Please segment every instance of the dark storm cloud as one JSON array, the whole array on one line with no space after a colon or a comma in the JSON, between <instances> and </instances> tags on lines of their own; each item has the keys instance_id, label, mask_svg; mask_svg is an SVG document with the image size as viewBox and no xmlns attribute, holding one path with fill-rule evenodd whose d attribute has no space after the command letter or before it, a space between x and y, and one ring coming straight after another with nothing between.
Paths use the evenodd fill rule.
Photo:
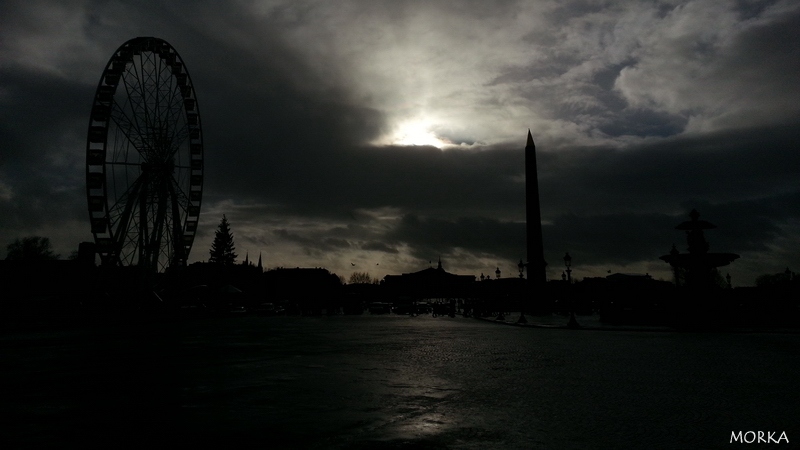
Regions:
<instances>
[{"instance_id":1,"label":"dark storm cloud","mask_svg":"<svg viewBox=\"0 0 800 450\"><path fill-rule=\"evenodd\" d=\"M670 139L654 144L625 149L576 149L561 152L541 153L540 174L541 200L545 218L551 218L551 224L545 227L545 239L552 246L582 250L590 263L612 261L622 264L666 253L672 242L683 251L685 237L671 228L687 219L688 211L696 208L704 218L718 225L718 229L709 233L712 250L742 253L765 250L791 229L785 227L800 218L800 154L791 150L800 137L796 125L744 130Z\"/></svg>"},{"instance_id":2,"label":"dark storm cloud","mask_svg":"<svg viewBox=\"0 0 800 450\"><path fill-rule=\"evenodd\" d=\"M458 2L238 2L220 6L215 2L83 2L67 7L47 2L25 1L0 4L0 140L0 205L4 237L50 224L84 220L83 165L88 108L100 73L114 49L131 37L149 35L165 38L183 56L197 91L206 147L204 214L219 215L204 219L195 244L203 248L222 214L227 212L239 240L251 254L267 245L283 253L291 245L306 254L344 260L347 270L354 252L386 256L379 266L398 272L444 253L451 267L478 267L471 259L518 261L524 242L524 136L530 126L537 143L545 244L549 261L569 251L586 264L631 264L655 259L683 237L672 228L693 208L720 227L708 235L714 250L766 255L791 236L798 219L798 112L800 108L800 9L790 2ZM426 131L464 146L440 150L434 147L392 145L392 135L404 121L431 121ZM269 255L282 264L294 265L291 253Z\"/></svg>"},{"instance_id":3,"label":"dark storm cloud","mask_svg":"<svg viewBox=\"0 0 800 450\"><path fill-rule=\"evenodd\" d=\"M781 227L787 216L800 217L796 208L800 201L800 192L767 200L714 204L699 200L683 203L684 212L672 215L634 212L595 215L561 214L543 226L543 239L546 259L558 265L565 251L580 258L581 265L597 265L610 264L622 266L646 262L657 263L660 256L668 253L673 243L682 252L687 252L684 232L673 229L680 223L688 220L688 211L695 208L702 211L702 217L715 223L719 227L706 233L712 251L742 253L765 250L786 232ZM386 239L409 245L414 256L421 260L431 259L431 255L454 255L464 251L476 257L493 255L508 262L524 257L525 224L517 222L505 222L488 218L464 218L455 220L435 219L422 219L408 214L393 232L387 235Z\"/></svg>"},{"instance_id":4,"label":"dark storm cloud","mask_svg":"<svg viewBox=\"0 0 800 450\"><path fill-rule=\"evenodd\" d=\"M680 214L644 214L633 212L602 215L590 215L562 214L543 229L545 244L551 259L558 256L558 248L579 255L583 264L615 264L624 265L642 261L655 261L659 256L667 254L674 243L680 252L687 252L685 232L673 229L680 223L689 220L688 212L696 208L701 214L701 218L716 224L717 228L705 232L711 251L741 253L765 250L784 234L781 225L785 223L787 216L800 217L797 207L800 202L800 192L789 195L784 195L768 199L717 204L699 200L689 201L682 204L684 212Z\"/></svg>"},{"instance_id":5,"label":"dark storm cloud","mask_svg":"<svg viewBox=\"0 0 800 450\"><path fill-rule=\"evenodd\" d=\"M543 199L543 208L582 210L616 210L628 208L649 209L671 208L688 199L696 198L714 202L728 202L736 199L766 197L796 190L800 158L796 152L790 150L800 137L797 126L779 126L674 138L627 148L577 148L554 152L540 152L540 180L544 197L556 200L549 207Z\"/></svg>"},{"instance_id":6,"label":"dark storm cloud","mask_svg":"<svg viewBox=\"0 0 800 450\"><path fill-rule=\"evenodd\" d=\"M275 229L272 233L279 238L283 240L291 241L296 242L302 244L308 244L312 242L312 240L305 237L300 236L289 231L285 229Z\"/></svg>"},{"instance_id":7,"label":"dark storm cloud","mask_svg":"<svg viewBox=\"0 0 800 450\"><path fill-rule=\"evenodd\" d=\"M718 229L709 232L709 240L713 249L719 251L730 251L737 253L768 250L770 245L775 243L778 238L784 237L789 230L785 230L783 226L791 221L800 218L800 190L793 191L768 197L715 204L703 201L685 202L686 209L690 207L703 212L703 216L717 225Z\"/></svg>"},{"instance_id":8,"label":"dark storm cloud","mask_svg":"<svg viewBox=\"0 0 800 450\"><path fill-rule=\"evenodd\" d=\"M688 123L688 119L678 115L642 109L638 110L625 108L620 110L607 120L598 125L598 130L607 135L615 137L626 136L653 136L664 137L673 136L680 133Z\"/></svg>"},{"instance_id":9,"label":"dark storm cloud","mask_svg":"<svg viewBox=\"0 0 800 450\"><path fill-rule=\"evenodd\" d=\"M342 150L376 137L382 125L381 112L355 104L347 98L346 92L332 88L321 89L325 80L315 78L311 68L268 35L253 48L213 36L200 38L204 56L189 68L194 75L199 97L205 134L207 177L207 191L212 199L246 199L259 198L265 195L292 198L297 195L308 195L304 188L315 185L320 173L337 170L337 162L342 156ZM244 19L236 28L239 33L250 31L260 36L259 24ZM314 195L307 199L314 202Z\"/></svg>"},{"instance_id":10,"label":"dark storm cloud","mask_svg":"<svg viewBox=\"0 0 800 450\"><path fill-rule=\"evenodd\" d=\"M790 221L800 219L800 193L796 181L800 176L800 156L791 149L799 136L795 126L756 129L691 138L676 138L665 142L625 149L565 149L539 152L541 203L546 222L544 229L545 246L557 259L559 250L580 253L585 264L615 263L620 265L652 260L667 253L674 242L683 251L685 237L673 227L688 219L688 212L696 207L707 220L720 226L709 235L713 250L739 253L765 250L786 232L783 227ZM409 246L413 255L424 260L436 254L449 254L461 249L476 255L497 255L513 260L521 256L525 238L523 222L508 219L524 213L523 184L511 182L495 191L491 181L494 176L501 187L503 180L521 172L521 150L485 152L495 159L506 159L505 163L488 165L493 169L484 174L487 183L478 183L491 194L483 198L471 197L461 190L468 182L454 184L440 196L427 187L441 181L436 171L413 170L414 177L403 182L404 167L393 164L364 165L368 172L380 166L379 177L397 182L391 185L395 193L383 192L385 203L411 210L415 205L440 203L441 209L429 208L422 217L415 213L406 214L393 229L383 236L384 241L394 246L404 244ZM474 161L475 153L447 152L452 161L447 164L449 180L470 180L476 166L463 161ZM480 214L492 208L499 193L506 193L509 200L501 202L506 219ZM469 209L460 203L464 197L481 202L474 215L457 215ZM354 190L351 202L371 206L373 197ZM430 202L403 202L433 192Z\"/></svg>"},{"instance_id":11,"label":"dark storm cloud","mask_svg":"<svg viewBox=\"0 0 800 450\"><path fill-rule=\"evenodd\" d=\"M4 55L18 51L2 67L2 85L0 135L4 143L0 183L9 187L14 197L2 203L2 209L8 212L6 234L10 236L19 228L35 226L56 216L63 217L63 210L79 211L69 217L85 216L85 197L83 193L83 166L88 113L96 82L113 50L132 36L154 34L159 28L166 32L185 61L198 91L207 147L206 201L263 197L257 186L268 192L293 191L308 162L319 159L314 154L368 139L379 125L379 114L348 102L345 95L334 87L323 88L311 69L273 33L252 18L238 13L235 7L212 12L208 4L193 4L193 8L134 8L124 4L90 3L69 12L66 22L74 22L78 29L45 25L57 23L47 3L17 3L13 20L1 33L14 43ZM95 61L83 68L63 56L63 43L48 49L25 44L50 32L79 49L86 38L100 40L104 50L100 56L76 56L78 62ZM54 57L46 62L60 66L42 68L42 61L30 61L40 50ZM66 193L52 194L54 187L74 193L65 201ZM109 25L118 19L123 25L112 30ZM254 37L243 45L240 36ZM139 21L149 24L145 28L135 24ZM67 76L79 72L79 78Z\"/></svg>"},{"instance_id":12,"label":"dark storm cloud","mask_svg":"<svg viewBox=\"0 0 800 450\"><path fill-rule=\"evenodd\" d=\"M271 232L278 240L283 241L293 242L300 245L306 250L315 254L319 254L325 252L330 252L343 249L348 249L352 247L351 243L345 239L330 237L326 237L326 233L316 233L312 236L296 234L284 229L276 229Z\"/></svg>"},{"instance_id":13,"label":"dark storm cloud","mask_svg":"<svg viewBox=\"0 0 800 450\"><path fill-rule=\"evenodd\" d=\"M396 247L387 244L383 242L372 241L361 245L361 250L376 251L391 254L395 254L399 253Z\"/></svg>"},{"instance_id":14,"label":"dark storm cloud","mask_svg":"<svg viewBox=\"0 0 800 450\"><path fill-rule=\"evenodd\" d=\"M74 129L79 123L82 129L88 127L88 113L94 92L94 88L55 75L22 68L0 68L0 78L2 78L3 94L0 98L0 137L3 143L3 151L0 155L0 164L19 164L24 167L32 162L40 162L53 154L68 153L76 157L83 156L82 149L58 147L59 141L65 134L76 137L86 131Z\"/></svg>"},{"instance_id":15,"label":"dark storm cloud","mask_svg":"<svg viewBox=\"0 0 800 450\"><path fill-rule=\"evenodd\" d=\"M1 68L0 74L3 84L3 94L0 98L0 140L2 147L0 154L0 184L6 187L6 195L0 195L0 214L3 218L0 228L0 236L7 240L28 228L42 228L57 222L65 223L85 219L86 203L83 187L84 142L87 120L85 116L78 113L87 111L92 91L85 86L53 75L16 68Z\"/></svg>"},{"instance_id":16,"label":"dark storm cloud","mask_svg":"<svg viewBox=\"0 0 800 450\"><path fill-rule=\"evenodd\" d=\"M85 151L89 112L95 89L103 68L114 49L131 37L121 24L130 24L140 16L122 4L79 2L68 5L46 2L27 1L23 2L9 1L0 5L0 39L3 43L0 53L0 160L0 236L4 243L18 237L33 234L47 234L60 254L65 255L77 248L78 242L91 239L85 193ZM105 10L112 10L121 15L115 18L95 16Z\"/></svg>"},{"instance_id":17,"label":"dark storm cloud","mask_svg":"<svg viewBox=\"0 0 800 450\"><path fill-rule=\"evenodd\" d=\"M287 213L300 213L321 216L344 217L355 209L391 206L452 215L454 211L495 210L505 214L509 204L519 204L522 193L519 180L515 181L512 177L521 175L523 154L519 151L508 152L444 151L431 147L353 147L349 148L321 145L325 152L309 151L302 147L278 160L264 163L271 156L256 153L252 160L243 164L251 171L239 174L233 185L229 182L219 187L224 196L257 196L283 205ZM276 150L266 148L264 153ZM511 212L516 216L522 212Z\"/></svg>"},{"instance_id":18,"label":"dark storm cloud","mask_svg":"<svg viewBox=\"0 0 800 450\"><path fill-rule=\"evenodd\" d=\"M478 217L461 218L454 220L447 220L439 218L421 218L412 214L408 214L402 219L397 228L387 235L388 240L412 244L414 256L423 259L430 259L431 255L451 254L457 248L463 248L476 254L511 255L518 254L521 247L520 243L524 243L524 223L503 222L493 219Z\"/></svg>"},{"instance_id":19,"label":"dark storm cloud","mask_svg":"<svg viewBox=\"0 0 800 450\"><path fill-rule=\"evenodd\" d=\"M686 200L695 198L722 203L742 198L766 198L796 189L800 156L790 150L800 137L796 127L772 127L671 139L652 144L641 144L631 148L564 148L550 151L540 148L538 155L543 208L546 219L560 212L599 213L633 209L648 211L673 210ZM242 185L251 187L251 194L284 205L287 210L321 216L341 216L357 208L397 207L452 218L461 214L475 215L493 211L505 219L521 219L524 214L524 154L520 144L517 149L482 151L440 150L428 147L328 149L328 153L311 158L296 152L286 166L266 166L252 160L246 165L258 173L238 175ZM269 189L273 184L289 184L291 189ZM236 190L223 195L237 195Z\"/></svg>"}]
</instances>

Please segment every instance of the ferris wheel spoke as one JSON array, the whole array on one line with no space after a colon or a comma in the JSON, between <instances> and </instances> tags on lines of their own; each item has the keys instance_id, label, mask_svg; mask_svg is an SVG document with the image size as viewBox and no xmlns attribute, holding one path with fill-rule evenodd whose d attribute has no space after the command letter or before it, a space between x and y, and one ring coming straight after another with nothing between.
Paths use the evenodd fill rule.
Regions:
<instances>
[{"instance_id":1,"label":"ferris wheel spoke","mask_svg":"<svg viewBox=\"0 0 800 450\"><path fill-rule=\"evenodd\" d=\"M150 63L147 67L149 69L148 76L149 83L148 83L150 98L148 103L151 122L155 130L164 131L169 124L163 120L161 111L163 98L161 91L161 81L160 71L161 59L158 53L153 53Z\"/></svg>"},{"instance_id":2,"label":"ferris wheel spoke","mask_svg":"<svg viewBox=\"0 0 800 450\"><path fill-rule=\"evenodd\" d=\"M135 219L135 211L131 216L132 220L127 224L127 228L124 232L124 234L120 233L121 239L119 243L119 259L127 265L132 265L138 252L139 245L138 244L138 224Z\"/></svg>"},{"instance_id":3,"label":"ferris wheel spoke","mask_svg":"<svg viewBox=\"0 0 800 450\"><path fill-rule=\"evenodd\" d=\"M132 153L129 148L133 145L126 139L115 136L114 148L110 160L106 162L106 172L111 174L111 183L113 198L115 201L120 199L129 189L140 175L141 159L140 154L135 149ZM121 192L117 192L118 189L126 189Z\"/></svg>"},{"instance_id":4,"label":"ferris wheel spoke","mask_svg":"<svg viewBox=\"0 0 800 450\"><path fill-rule=\"evenodd\" d=\"M183 145L187 140L189 138L190 134L188 127L186 125L176 132L174 136L172 148L170 154L171 157L178 153L183 146Z\"/></svg>"},{"instance_id":5,"label":"ferris wheel spoke","mask_svg":"<svg viewBox=\"0 0 800 450\"><path fill-rule=\"evenodd\" d=\"M119 164L117 163L132 161L132 158L129 152L131 146L135 146L125 134L121 131L118 133L114 133L114 137L113 146L111 147L112 151L110 158L107 158L106 164Z\"/></svg>"},{"instance_id":6,"label":"ferris wheel spoke","mask_svg":"<svg viewBox=\"0 0 800 450\"><path fill-rule=\"evenodd\" d=\"M149 109L147 106L149 100L148 97L148 91L147 87L150 85L150 81L145 73L145 68L150 62L150 54L144 52L140 54L140 63L138 66L138 71L136 72L137 80L137 86L141 86L141 109L142 119L144 122L145 129L149 129L151 126L149 114Z\"/></svg>"},{"instance_id":7,"label":"ferris wheel spoke","mask_svg":"<svg viewBox=\"0 0 800 450\"><path fill-rule=\"evenodd\" d=\"M112 121L116 124L117 128L121 131L125 138L132 144L134 148L141 152L143 145L143 140L141 137L141 131L138 127L122 110L115 108L112 112L111 117Z\"/></svg>"},{"instance_id":8,"label":"ferris wheel spoke","mask_svg":"<svg viewBox=\"0 0 800 450\"><path fill-rule=\"evenodd\" d=\"M184 111L184 106L183 97L177 84L171 76L168 79L168 86L166 90L169 94L167 100L167 106L165 109L165 120L173 124L178 123ZM173 145L172 153L174 154L188 135L188 130L184 121L181 127L173 127L171 131L171 141Z\"/></svg>"},{"instance_id":9,"label":"ferris wheel spoke","mask_svg":"<svg viewBox=\"0 0 800 450\"><path fill-rule=\"evenodd\" d=\"M139 118L140 112L145 109L142 104L145 100L143 91L139 87L143 85L134 64L132 64L130 69L126 72L132 75L132 81L127 77L123 77L123 82L125 87L127 104L130 106L133 119L131 122L133 126L142 140L136 148L141 152L144 148L143 135L144 137L143 124L139 124Z\"/></svg>"},{"instance_id":10,"label":"ferris wheel spoke","mask_svg":"<svg viewBox=\"0 0 800 450\"><path fill-rule=\"evenodd\" d=\"M125 192L116 199L114 204L109 207L110 224L114 230L126 229L126 225L129 221L132 208L135 208L136 204L135 200L138 196L141 188L141 180L137 179Z\"/></svg>"},{"instance_id":11,"label":"ferris wheel spoke","mask_svg":"<svg viewBox=\"0 0 800 450\"><path fill-rule=\"evenodd\" d=\"M141 179L137 179L124 197L124 209L115 224L116 226L115 232L112 235L112 240L114 244L114 250L117 255L121 255L125 242L126 237L129 236L129 228L134 211L137 204L137 198L141 190L142 184Z\"/></svg>"},{"instance_id":12,"label":"ferris wheel spoke","mask_svg":"<svg viewBox=\"0 0 800 450\"><path fill-rule=\"evenodd\" d=\"M113 213L122 209L132 202L132 199L136 197L141 187L142 181L141 177L137 177L127 188L127 189L114 199L115 203L108 207L109 213Z\"/></svg>"},{"instance_id":13,"label":"ferris wheel spoke","mask_svg":"<svg viewBox=\"0 0 800 450\"><path fill-rule=\"evenodd\" d=\"M178 87L172 74L172 69L166 60L161 59L160 70L160 78L162 82L164 95L163 120L171 124L177 124L183 110L183 103L179 92ZM170 132L170 136L174 142L178 128L173 126Z\"/></svg>"},{"instance_id":14,"label":"ferris wheel spoke","mask_svg":"<svg viewBox=\"0 0 800 450\"><path fill-rule=\"evenodd\" d=\"M143 124L143 129L144 145L141 150L143 152L151 153L155 144L154 139L154 130L160 130L162 125L158 120L157 106L159 97L156 90L153 86L157 81L157 77L154 77L152 67L155 63L156 56L152 53L142 53L136 74L136 79L140 101L138 103L139 112L136 117L141 117Z\"/></svg>"},{"instance_id":15,"label":"ferris wheel spoke","mask_svg":"<svg viewBox=\"0 0 800 450\"><path fill-rule=\"evenodd\" d=\"M180 217L185 217L188 213L188 209L190 198L185 191L181 188L180 184L177 179L173 177L170 184L170 192L171 196L174 200L175 204L174 206L178 207L178 214L173 214Z\"/></svg>"}]
</instances>

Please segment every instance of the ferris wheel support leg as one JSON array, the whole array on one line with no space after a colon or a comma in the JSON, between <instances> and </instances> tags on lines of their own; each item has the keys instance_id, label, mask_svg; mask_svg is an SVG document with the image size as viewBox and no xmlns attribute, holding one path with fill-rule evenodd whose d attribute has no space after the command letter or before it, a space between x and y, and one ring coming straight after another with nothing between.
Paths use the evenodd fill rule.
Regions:
<instances>
[{"instance_id":1,"label":"ferris wheel support leg","mask_svg":"<svg viewBox=\"0 0 800 450\"><path fill-rule=\"evenodd\" d=\"M147 267L153 272L157 272L159 268L159 260L161 255L162 243L164 236L164 230L167 206L166 192L162 185L158 190L158 201L155 219L148 249Z\"/></svg>"},{"instance_id":2,"label":"ferris wheel support leg","mask_svg":"<svg viewBox=\"0 0 800 450\"><path fill-rule=\"evenodd\" d=\"M124 245L123 239L124 240L128 229L135 205L137 204L137 200L142 183L140 178L137 178L134 182L132 187L127 195L127 199L124 211L117 226L116 232L112 236L112 248L113 255L110 259L115 260L119 260L121 251ZM118 261L114 261L115 265Z\"/></svg>"},{"instance_id":3,"label":"ferris wheel support leg","mask_svg":"<svg viewBox=\"0 0 800 450\"><path fill-rule=\"evenodd\" d=\"M171 182L168 186L170 193L172 212L172 241L174 254L171 255L172 261L170 262L180 266L185 265L187 259L184 250L182 236L180 208L174 186L175 180L171 178Z\"/></svg>"}]
</instances>

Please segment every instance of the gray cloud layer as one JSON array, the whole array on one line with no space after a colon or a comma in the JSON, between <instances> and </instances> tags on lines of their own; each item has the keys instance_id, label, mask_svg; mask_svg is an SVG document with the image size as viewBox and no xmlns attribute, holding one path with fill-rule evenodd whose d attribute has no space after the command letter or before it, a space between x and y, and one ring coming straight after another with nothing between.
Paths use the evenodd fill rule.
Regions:
<instances>
[{"instance_id":1,"label":"gray cloud layer","mask_svg":"<svg viewBox=\"0 0 800 450\"><path fill-rule=\"evenodd\" d=\"M739 284L750 284L756 274L800 266L797 249L800 226L800 162L797 151L800 90L800 7L789 1L592 2L356 2L234 2L222 8L211 2L77 2L69 7L28 1L0 5L0 237L4 242L33 233L49 235L63 255L90 238L83 187L85 136L90 102L102 69L116 46L136 35L155 35L170 41L186 62L198 92L207 150L204 213L192 260L205 260L213 231L224 212L231 221L240 254L264 252L266 266L324 266L347 275L354 265L379 275L417 270L441 255L450 270L477 274L499 267L511 274L524 246L524 137L530 126L537 142L545 245L552 276L558 276L562 252L569 251L587 275L602 275L608 269L668 274L658 257L684 238L672 228L693 208L720 227L708 233L714 250L740 252L744 257L729 268ZM394 139L408 123L416 123L456 147L401 146Z\"/></svg>"}]
</instances>

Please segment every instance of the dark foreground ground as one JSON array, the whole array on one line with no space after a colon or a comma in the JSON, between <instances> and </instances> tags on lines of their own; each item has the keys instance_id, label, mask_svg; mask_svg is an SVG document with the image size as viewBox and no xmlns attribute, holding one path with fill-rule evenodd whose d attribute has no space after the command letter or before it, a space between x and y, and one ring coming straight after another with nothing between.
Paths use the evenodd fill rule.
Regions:
<instances>
[{"instance_id":1,"label":"dark foreground ground","mask_svg":"<svg viewBox=\"0 0 800 450\"><path fill-rule=\"evenodd\" d=\"M367 449L444 448L477 449L495 448L654 449L731 448L731 431L785 431L791 448L800 442L800 334L577 330L509 327L462 317L364 316L320 317L246 317L143 324L115 323L51 331L17 331L0 334L1 375L0 448L99 446L107 448L158 446L164 442L182 447L344 448Z\"/></svg>"}]
</instances>

